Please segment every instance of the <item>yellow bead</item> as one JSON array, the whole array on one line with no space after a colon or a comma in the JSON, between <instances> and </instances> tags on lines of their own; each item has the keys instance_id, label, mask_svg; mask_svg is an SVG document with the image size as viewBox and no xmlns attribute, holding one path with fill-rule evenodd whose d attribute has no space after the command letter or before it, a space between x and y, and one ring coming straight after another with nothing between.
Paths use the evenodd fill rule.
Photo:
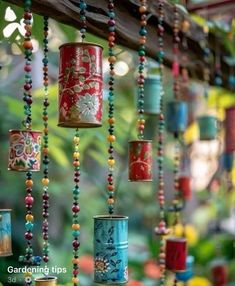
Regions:
<instances>
[{"instance_id":1,"label":"yellow bead","mask_svg":"<svg viewBox=\"0 0 235 286\"><path fill-rule=\"evenodd\" d=\"M141 124L145 124L145 119L138 119L138 123Z\"/></svg>"},{"instance_id":2,"label":"yellow bead","mask_svg":"<svg viewBox=\"0 0 235 286\"><path fill-rule=\"evenodd\" d=\"M79 281L79 279L77 277L73 277L72 279L72 283L78 283Z\"/></svg>"},{"instance_id":3,"label":"yellow bead","mask_svg":"<svg viewBox=\"0 0 235 286\"><path fill-rule=\"evenodd\" d=\"M32 273L31 272L27 272L23 275L26 277L31 277L32 275Z\"/></svg>"},{"instance_id":4,"label":"yellow bead","mask_svg":"<svg viewBox=\"0 0 235 286\"><path fill-rule=\"evenodd\" d=\"M42 184L45 186L47 186L49 183L49 179L47 178L43 178L42 180Z\"/></svg>"},{"instance_id":5,"label":"yellow bead","mask_svg":"<svg viewBox=\"0 0 235 286\"><path fill-rule=\"evenodd\" d=\"M117 138L113 135L109 135L107 138L108 141L110 142L114 142L116 139Z\"/></svg>"},{"instance_id":6,"label":"yellow bead","mask_svg":"<svg viewBox=\"0 0 235 286\"><path fill-rule=\"evenodd\" d=\"M209 32L209 27L208 26L204 26L203 29L204 33L208 34Z\"/></svg>"},{"instance_id":7,"label":"yellow bead","mask_svg":"<svg viewBox=\"0 0 235 286\"><path fill-rule=\"evenodd\" d=\"M78 224L72 224L72 229L75 230L79 230L80 229L80 225Z\"/></svg>"},{"instance_id":8,"label":"yellow bead","mask_svg":"<svg viewBox=\"0 0 235 286\"><path fill-rule=\"evenodd\" d=\"M80 157L80 153L78 152L74 152L73 154L73 158L76 159L78 159Z\"/></svg>"},{"instance_id":9,"label":"yellow bead","mask_svg":"<svg viewBox=\"0 0 235 286\"><path fill-rule=\"evenodd\" d=\"M115 164L115 160L113 159L109 159L108 161L108 165L111 167L113 167Z\"/></svg>"},{"instance_id":10,"label":"yellow bead","mask_svg":"<svg viewBox=\"0 0 235 286\"><path fill-rule=\"evenodd\" d=\"M29 214L27 214L25 218L27 222L28 221L33 221L34 219L33 215Z\"/></svg>"},{"instance_id":11,"label":"yellow bead","mask_svg":"<svg viewBox=\"0 0 235 286\"><path fill-rule=\"evenodd\" d=\"M31 180L26 180L25 184L27 185L25 186L29 188L33 186L33 181Z\"/></svg>"},{"instance_id":12,"label":"yellow bead","mask_svg":"<svg viewBox=\"0 0 235 286\"><path fill-rule=\"evenodd\" d=\"M74 137L73 141L75 145L76 144L79 144L80 140L80 138L78 137Z\"/></svg>"},{"instance_id":13,"label":"yellow bead","mask_svg":"<svg viewBox=\"0 0 235 286\"><path fill-rule=\"evenodd\" d=\"M107 203L111 205L112 204L114 204L114 199L110 198L107 200Z\"/></svg>"},{"instance_id":14,"label":"yellow bead","mask_svg":"<svg viewBox=\"0 0 235 286\"><path fill-rule=\"evenodd\" d=\"M114 56L110 56L108 59L109 62L111 63L115 63L116 61L116 57Z\"/></svg>"},{"instance_id":15,"label":"yellow bead","mask_svg":"<svg viewBox=\"0 0 235 286\"><path fill-rule=\"evenodd\" d=\"M182 28L183 32L188 32L188 31L190 27L190 22L188 20L184 20L182 23Z\"/></svg>"},{"instance_id":16,"label":"yellow bead","mask_svg":"<svg viewBox=\"0 0 235 286\"><path fill-rule=\"evenodd\" d=\"M140 6L139 9L140 14L141 13L145 13L147 11L147 7L145 6Z\"/></svg>"}]
</instances>

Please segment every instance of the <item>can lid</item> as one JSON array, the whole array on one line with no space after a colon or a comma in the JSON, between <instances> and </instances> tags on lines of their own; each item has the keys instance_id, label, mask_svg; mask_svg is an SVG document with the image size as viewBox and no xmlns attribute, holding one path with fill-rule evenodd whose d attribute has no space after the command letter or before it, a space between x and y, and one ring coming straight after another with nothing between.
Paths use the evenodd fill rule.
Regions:
<instances>
[{"instance_id":1,"label":"can lid","mask_svg":"<svg viewBox=\"0 0 235 286\"><path fill-rule=\"evenodd\" d=\"M0 209L0 212L10 211L9 212L13 210L11 209Z\"/></svg>"},{"instance_id":2,"label":"can lid","mask_svg":"<svg viewBox=\"0 0 235 286\"><path fill-rule=\"evenodd\" d=\"M186 242L186 238L180 237L169 237L171 238L167 238L166 241L170 241L181 242Z\"/></svg>"},{"instance_id":3,"label":"can lid","mask_svg":"<svg viewBox=\"0 0 235 286\"><path fill-rule=\"evenodd\" d=\"M140 139L137 140L131 140L127 142L130 143L136 143L134 142L138 143L140 142L145 143L149 143L147 142L152 143L152 140Z\"/></svg>"},{"instance_id":4,"label":"can lid","mask_svg":"<svg viewBox=\"0 0 235 286\"><path fill-rule=\"evenodd\" d=\"M95 43L87 42L67 42L69 43L65 43L60 46L59 45L59 49L60 49L65 46L95 46L99 47L103 49L103 46L100 45Z\"/></svg>"},{"instance_id":5,"label":"can lid","mask_svg":"<svg viewBox=\"0 0 235 286\"><path fill-rule=\"evenodd\" d=\"M93 217L93 219L110 220L110 219L115 220L127 220L128 218L128 216L120 215L97 215Z\"/></svg>"}]
</instances>

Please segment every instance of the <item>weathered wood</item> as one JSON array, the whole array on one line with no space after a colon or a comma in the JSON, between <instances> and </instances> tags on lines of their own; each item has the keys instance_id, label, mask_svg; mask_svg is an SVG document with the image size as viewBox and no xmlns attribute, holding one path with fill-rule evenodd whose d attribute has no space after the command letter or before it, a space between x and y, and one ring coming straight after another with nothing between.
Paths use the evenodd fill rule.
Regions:
<instances>
[{"instance_id":1,"label":"weathered wood","mask_svg":"<svg viewBox=\"0 0 235 286\"><path fill-rule=\"evenodd\" d=\"M117 0L115 9L116 19L117 43L126 47L136 50L138 46L139 16L138 8L139 0ZM79 15L78 0L32 0L32 11L41 15L46 15L62 23L64 23L79 29L80 25ZM201 27L194 22L190 20L188 15L179 10L180 20L187 18L190 22L190 29L187 35L189 49L188 53L189 63L189 68L191 76L195 78L202 79L203 61L203 53L200 44L204 39L204 35ZM107 37L107 22L108 18L107 13L107 0L87 0L88 7L87 16L87 27L90 32L98 36L105 38ZM148 40L146 46L147 55L155 59L157 48L157 16L158 0L148 0L148 10L150 13L148 23ZM172 41L173 11L172 6L166 0L165 7L165 53L166 63L169 67L173 59L172 50ZM223 86L227 86L228 68L227 64L223 60L223 56L228 55L225 48L219 39L212 35L209 36L210 46L213 54L217 46L223 53L221 59L223 74ZM23 0L3 0L7 2L22 6ZM214 75L213 64L211 67L211 74Z\"/></svg>"}]
</instances>

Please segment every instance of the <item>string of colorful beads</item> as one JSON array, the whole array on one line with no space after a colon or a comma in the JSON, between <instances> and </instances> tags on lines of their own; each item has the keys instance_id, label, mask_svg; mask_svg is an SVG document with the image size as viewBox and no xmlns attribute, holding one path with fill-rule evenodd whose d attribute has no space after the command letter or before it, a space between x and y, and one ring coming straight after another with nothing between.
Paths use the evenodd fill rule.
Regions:
<instances>
[{"instance_id":1,"label":"string of colorful beads","mask_svg":"<svg viewBox=\"0 0 235 286\"><path fill-rule=\"evenodd\" d=\"M49 142L48 129L48 109L49 105L48 92L48 17L44 15L44 39L43 41L44 57L42 61L43 63L43 80L44 90L43 113L42 115L44 128L43 133L43 166L44 164L43 173L43 177L42 181L43 189L43 193L42 197L43 201L43 214L42 212L43 220L42 226L43 238L44 242L43 243L43 261L48 264L49 258L49 245L48 241L49 237L48 232L49 221L48 223L49 211L49 196L48 192L49 178L48 173L49 157L49 151L48 147Z\"/></svg>"},{"instance_id":2,"label":"string of colorful beads","mask_svg":"<svg viewBox=\"0 0 235 286\"><path fill-rule=\"evenodd\" d=\"M215 57L215 73L214 82L217 87L221 87L222 85L222 75L221 66L220 55L219 51L217 51Z\"/></svg>"},{"instance_id":3,"label":"string of colorful beads","mask_svg":"<svg viewBox=\"0 0 235 286\"><path fill-rule=\"evenodd\" d=\"M85 1L84 0L80 0L79 3L80 13L79 11L80 15L81 27L80 31L82 39L82 41L85 40L86 34L87 25L86 22L86 13L87 5Z\"/></svg>"},{"instance_id":4,"label":"string of colorful beads","mask_svg":"<svg viewBox=\"0 0 235 286\"><path fill-rule=\"evenodd\" d=\"M144 74L146 58L145 57L145 47L147 31L146 28L147 22L146 17L147 9L146 0L140 0L140 4L139 11L141 15L139 35L139 48L138 52L139 56L138 79L138 138L143 140L144 136L145 121L144 116L144 85L145 79Z\"/></svg>"},{"instance_id":5,"label":"string of colorful beads","mask_svg":"<svg viewBox=\"0 0 235 286\"><path fill-rule=\"evenodd\" d=\"M182 45L184 52L182 58L182 67L181 71L182 81L183 84L186 89L187 90L189 82L189 77L188 70L187 65L188 67L188 47L187 34L189 30L190 26L190 22L186 19L185 18L182 22L181 26L183 34Z\"/></svg>"},{"instance_id":6,"label":"string of colorful beads","mask_svg":"<svg viewBox=\"0 0 235 286\"><path fill-rule=\"evenodd\" d=\"M204 86L204 95L207 100L208 96L208 93L210 77L210 50L208 44L208 40L209 28L207 24L205 24L203 28L203 33L204 31L205 38L203 42L203 47L202 45L203 51L204 66L203 70Z\"/></svg>"},{"instance_id":7,"label":"string of colorful beads","mask_svg":"<svg viewBox=\"0 0 235 286\"><path fill-rule=\"evenodd\" d=\"M78 277L79 271L79 252L78 252L80 244L79 240L80 234L80 226L78 222L78 214L80 210L80 208L78 200L80 191L79 187L80 177L80 163L79 159L80 155L79 150L79 141L80 141L78 128L77 129L73 140L74 144L73 162L74 170L74 182L75 184L73 190L73 207L72 205L73 219L72 228L73 240L72 244L73 248L73 257L72 261L73 265L73 275L72 282L74 285L78 285L79 281Z\"/></svg>"},{"instance_id":8,"label":"string of colorful beads","mask_svg":"<svg viewBox=\"0 0 235 286\"><path fill-rule=\"evenodd\" d=\"M114 2L113 0L109 0L108 5L108 13L109 17L108 24L108 31L109 31L108 35L109 57L108 59L109 63L109 95L108 99L109 103L108 118L109 129L108 130L109 134L107 138L109 145L108 154L109 152L108 164L109 168L108 169L107 185L108 195L108 199L107 201L109 214L112 214L114 210L114 192L113 173L115 162L113 155L114 151L113 143L114 143L116 139L114 133L114 126L115 122L114 113L114 77L115 73L114 70L114 66L116 59L114 54L115 38L116 34L115 33L115 23Z\"/></svg>"}]
</instances>

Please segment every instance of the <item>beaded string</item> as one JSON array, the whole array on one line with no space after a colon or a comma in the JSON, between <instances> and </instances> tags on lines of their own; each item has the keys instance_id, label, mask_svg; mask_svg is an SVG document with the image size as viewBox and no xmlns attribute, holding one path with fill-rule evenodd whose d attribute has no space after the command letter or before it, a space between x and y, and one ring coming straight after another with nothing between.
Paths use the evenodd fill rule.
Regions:
<instances>
[{"instance_id":1,"label":"beaded string","mask_svg":"<svg viewBox=\"0 0 235 286\"><path fill-rule=\"evenodd\" d=\"M42 179L43 191L42 197L43 203L43 210L42 214L43 218L42 228L43 238L43 261L47 264L49 261L49 245L48 238L49 240L48 228L49 224L48 220L49 214L49 192L48 194L49 176L48 168L49 162L49 151L48 146L49 142L48 129L48 109L49 105L48 92L48 17L44 15L44 36L43 45L44 57L42 61L43 63L43 78L44 92L43 111L42 116L44 128L43 131L43 174L44 174Z\"/></svg>"},{"instance_id":2,"label":"beaded string","mask_svg":"<svg viewBox=\"0 0 235 286\"><path fill-rule=\"evenodd\" d=\"M202 48L203 48L203 54L204 66L203 70L204 88L204 96L207 100L208 98L208 94L210 75L210 52L211 54L208 43L209 28L207 24L205 24L203 28L203 30L205 37L204 44Z\"/></svg>"},{"instance_id":3,"label":"beaded string","mask_svg":"<svg viewBox=\"0 0 235 286\"><path fill-rule=\"evenodd\" d=\"M108 0L108 13L109 17L108 24L108 31L109 31L108 35L109 57L108 59L109 63L109 92L108 101L109 105L108 112L108 122L109 126L108 130L109 134L107 138L109 144L108 153L109 154L108 161L108 175L107 180L108 200L107 200L109 215L113 214L114 210L114 195L115 189L113 181L113 174L115 162L113 154L114 150L113 144L116 139L114 133L114 127L115 122L114 113L114 77L115 73L114 70L114 66L116 59L114 54L115 40L116 33L115 35L115 21L114 4L114 0Z\"/></svg>"},{"instance_id":4,"label":"beaded string","mask_svg":"<svg viewBox=\"0 0 235 286\"><path fill-rule=\"evenodd\" d=\"M165 250L164 235L168 234L168 230L166 229L165 214L165 205L164 182L164 171L163 167L164 157L163 158L164 152L164 138L165 124L165 120L163 112L163 101L164 91L162 87L161 96L160 107L160 111L158 125L158 151L157 155L158 165L158 184L157 188L158 192L158 201L160 208L160 220L157 227L155 229L155 234L160 236L160 242L159 263L161 272L160 281L160 286L164 286L165 282ZM163 65L164 53L163 49L164 45L163 39L164 33L164 28L163 24L164 18L164 1L160 0L158 4L158 25L157 29L158 37L158 45L157 60L159 65L160 75L160 83L163 88Z\"/></svg>"},{"instance_id":5,"label":"beaded string","mask_svg":"<svg viewBox=\"0 0 235 286\"><path fill-rule=\"evenodd\" d=\"M86 35L87 24L86 23L86 13L87 5L85 1L84 0L80 0L79 3L80 12L79 13L80 15L81 27L80 31L82 39L82 43L85 39Z\"/></svg>"},{"instance_id":6,"label":"beaded string","mask_svg":"<svg viewBox=\"0 0 235 286\"><path fill-rule=\"evenodd\" d=\"M144 139L144 130L145 126L144 111L144 85L145 79L144 74L146 58L145 57L145 47L147 31L146 28L147 23L146 19L147 15L147 1L145 0L140 0L140 4L139 11L141 16L140 19L139 42L139 46L138 53L139 57L138 78L138 104L137 102L138 110L138 119L137 123L138 129L138 139Z\"/></svg>"},{"instance_id":7,"label":"beaded string","mask_svg":"<svg viewBox=\"0 0 235 286\"><path fill-rule=\"evenodd\" d=\"M188 54L188 47L187 34L189 30L190 26L190 22L186 19L184 19L181 25L182 30L183 34L182 45L184 51L182 59L182 70L181 68L182 83L183 83L185 88L188 88L189 80L188 67L187 69L188 61L188 57L187 52Z\"/></svg>"}]
</instances>

